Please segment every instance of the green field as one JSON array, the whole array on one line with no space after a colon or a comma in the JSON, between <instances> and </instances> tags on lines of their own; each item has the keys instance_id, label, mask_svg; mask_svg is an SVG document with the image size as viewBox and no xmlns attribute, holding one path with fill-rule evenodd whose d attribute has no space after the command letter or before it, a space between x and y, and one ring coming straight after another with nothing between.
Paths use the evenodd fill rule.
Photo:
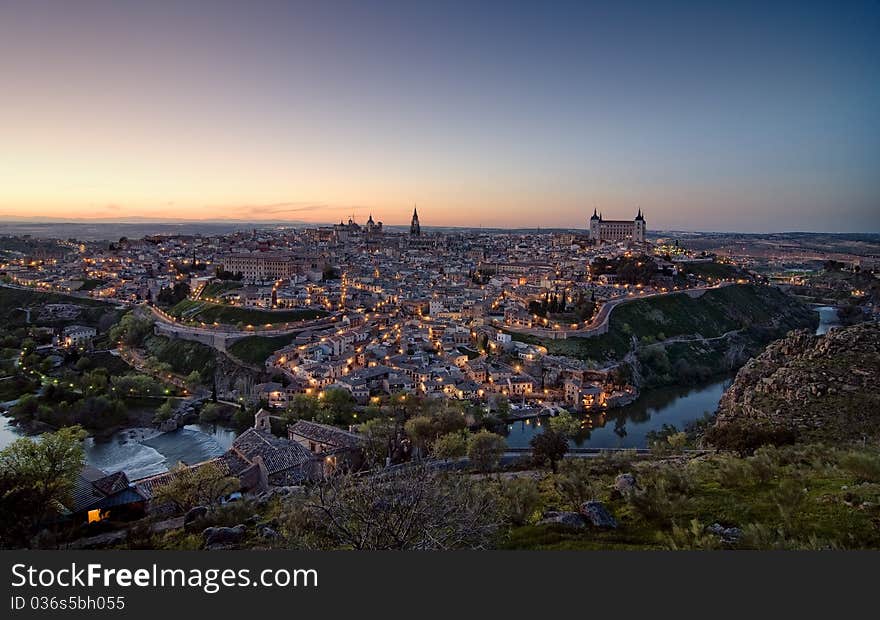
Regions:
<instances>
[{"instance_id":1,"label":"green field","mask_svg":"<svg viewBox=\"0 0 880 620\"><path fill-rule=\"evenodd\" d=\"M174 306L169 313L176 317L187 320L234 325L238 324L260 326L268 324L279 324L320 318L328 315L326 311L310 309L278 310L263 310L197 301L187 299L182 301Z\"/></svg>"},{"instance_id":2,"label":"green field","mask_svg":"<svg viewBox=\"0 0 880 620\"><path fill-rule=\"evenodd\" d=\"M258 365L262 365L266 359L275 351L288 345L294 340L294 336L288 335L283 336L270 337L258 336L251 336L238 340L228 347L228 351L237 358L247 363Z\"/></svg>"}]
</instances>

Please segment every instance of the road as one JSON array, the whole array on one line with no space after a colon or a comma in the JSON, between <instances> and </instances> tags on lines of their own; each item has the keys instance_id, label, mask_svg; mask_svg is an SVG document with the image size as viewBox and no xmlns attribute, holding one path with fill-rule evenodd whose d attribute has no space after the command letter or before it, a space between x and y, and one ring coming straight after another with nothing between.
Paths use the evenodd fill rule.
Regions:
<instances>
[{"instance_id":1,"label":"road","mask_svg":"<svg viewBox=\"0 0 880 620\"><path fill-rule=\"evenodd\" d=\"M572 337L590 337L603 334L607 332L609 320L612 312L617 306L635 301L671 295L703 293L707 291L730 285L731 283L725 282L717 285L639 295L628 296L614 299L604 303L597 314L590 323L576 329L562 329L526 328L503 326L504 330L517 333L542 337L559 338L561 334L563 338Z\"/></svg>"}]
</instances>

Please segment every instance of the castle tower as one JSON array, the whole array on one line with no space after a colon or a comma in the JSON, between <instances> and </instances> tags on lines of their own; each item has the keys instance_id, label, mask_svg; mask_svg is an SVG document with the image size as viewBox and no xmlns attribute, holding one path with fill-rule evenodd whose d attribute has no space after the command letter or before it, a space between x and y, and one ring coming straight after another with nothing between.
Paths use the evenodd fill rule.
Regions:
<instances>
[{"instance_id":1,"label":"castle tower","mask_svg":"<svg viewBox=\"0 0 880 620\"><path fill-rule=\"evenodd\" d=\"M594 212L590 219L589 224L589 235L591 240L598 241L600 240L600 226L601 218L598 214L597 210L594 207Z\"/></svg>"},{"instance_id":2,"label":"castle tower","mask_svg":"<svg viewBox=\"0 0 880 620\"><path fill-rule=\"evenodd\" d=\"M411 222L410 231L410 235L415 236L420 236L420 225L418 215L416 209L414 205L414 209Z\"/></svg>"},{"instance_id":3,"label":"castle tower","mask_svg":"<svg viewBox=\"0 0 880 620\"><path fill-rule=\"evenodd\" d=\"M646 223L644 216L639 207L638 213L634 220L634 228L633 241L639 243L645 243Z\"/></svg>"}]
</instances>

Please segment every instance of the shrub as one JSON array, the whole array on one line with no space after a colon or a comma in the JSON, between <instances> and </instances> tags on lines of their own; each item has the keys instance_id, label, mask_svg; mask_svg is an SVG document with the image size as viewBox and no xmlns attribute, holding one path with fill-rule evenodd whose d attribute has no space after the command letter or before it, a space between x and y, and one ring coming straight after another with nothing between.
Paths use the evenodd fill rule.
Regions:
<instances>
[{"instance_id":1,"label":"shrub","mask_svg":"<svg viewBox=\"0 0 880 620\"><path fill-rule=\"evenodd\" d=\"M568 459L560 464L559 471L554 478L554 484L558 492L565 502L574 510L578 510L581 504L596 497L596 490L591 466L586 459Z\"/></svg>"},{"instance_id":2,"label":"shrub","mask_svg":"<svg viewBox=\"0 0 880 620\"><path fill-rule=\"evenodd\" d=\"M661 466L642 473L640 477L640 489L636 492L629 495L628 500L636 511L647 519L667 519L686 510L689 504L688 495L692 489L692 482L689 474L686 470L672 466Z\"/></svg>"},{"instance_id":3,"label":"shrub","mask_svg":"<svg viewBox=\"0 0 880 620\"><path fill-rule=\"evenodd\" d=\"M669 550L715 550L721 548L722 544L720 537L706 531L705 526L695 517L686 528L674 523L671 532L666 533L662 532L658 534L658 539L663 547Z\"/></svg>"},{"instance_id":4,"label":"shrub","mask_svg":"<svg viewBox=\"0 0 880 620\"><path fill-rule=\"evenodd\" d=\"M467 453L468 445L468 434L464 431L443 434L434 443L432 448L433 456L445 459L464 457Z\"/></svg>"},{"instance_id":5,"label":"shrub","mask_svg":"<svg viewBox=\"0 0 880 620\"><path fill-rule=\"evenodd\" d=\"M801 509L806 500L806 491L803 481L797 478L783 478L772 493L772 498L776 505L785 528L790 531L793 527L799 517Z\"/></svg>"},{"instance_id":6,"label":"shrub","mask_svg":"<svg viewBox=\"0 0 880 620\"><path fill-rule=\"evenodd\" d=\"M524 525L541 505L541 495L535 480L528 477L512 478L501 483L501 494L505 503L505 512L511 523L515 525Z\"/></svg>"},{"instance_id":7,"label":"shrub","mask_svg":"<svg viewBox=\"0 0 880 620\"><path fill-rule=\"evenodd\" d=\"M714 461L716 478L722 486L735 489L748 487L753 485L755 481L754 472L750 463L745 459L729 456L725 456L719 458Z\"/></svg>"},{"instance_id":8,"label":"shrub","mask_svg":"<svg viewBox=\"0 0 880 620\"><path fill-rule=\"evenodd\" d=\"M880 482L880 455L861 452L848 452L839 459L839 466L849 473L855 476L858 481L863 482Z\"/></svg>"},{"instance_id":9,"label":"shrub","mask_svg":"<svg viewBox=\"0 0 880 620\"><path fill-rule=\"evenodd\" d=\"M774 428L769 428L752 424L731 423L720 426L713 426L706 431L705 438L708 443L720 449L732 451L744 456L751 455L759 448L766 445L778 446L794 444L797 434L791 429L778 427Z\"/></svg>"}]
</instances>

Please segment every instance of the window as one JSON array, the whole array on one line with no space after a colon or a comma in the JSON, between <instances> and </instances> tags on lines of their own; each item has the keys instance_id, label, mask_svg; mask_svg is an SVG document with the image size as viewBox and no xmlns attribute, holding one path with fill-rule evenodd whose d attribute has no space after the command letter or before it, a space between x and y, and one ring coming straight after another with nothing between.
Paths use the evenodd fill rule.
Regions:
<instances>
[{"instance_id":1,"label":"window","mask_svg":"<svg viewBox=\"0 0 880 620\"><path fill-rule=\"evenodd\" d=\"M106 518L109 513L100 511L100 509L88 510L88 523L98 522Z\"/></svg>"}]
</instances>

